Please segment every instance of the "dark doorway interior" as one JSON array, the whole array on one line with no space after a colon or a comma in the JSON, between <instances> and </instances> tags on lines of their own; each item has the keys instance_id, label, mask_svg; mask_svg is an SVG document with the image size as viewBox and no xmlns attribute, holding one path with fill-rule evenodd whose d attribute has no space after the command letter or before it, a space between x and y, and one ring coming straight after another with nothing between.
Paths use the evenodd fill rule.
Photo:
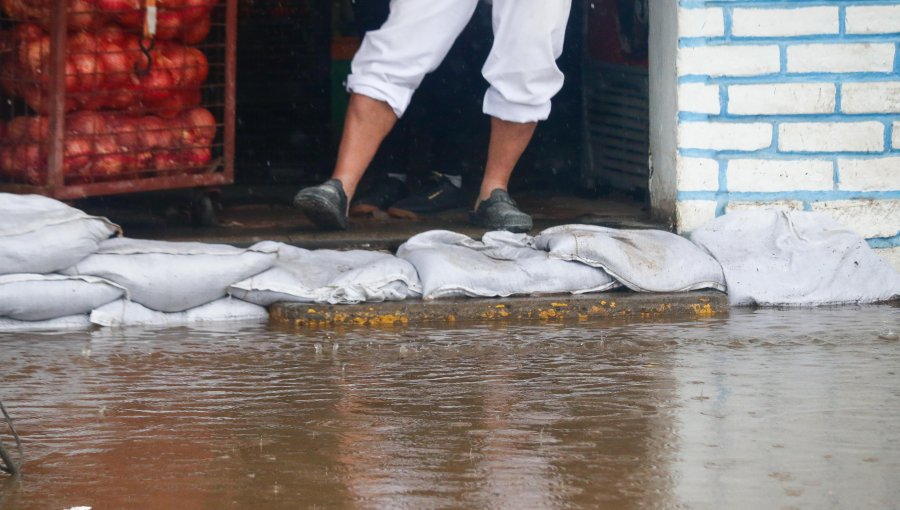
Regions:
<instances>
[{"instance_id":1,"label":"dark doorway interior","mask_svg":"<svg viewBox=\"0 0 900 510\"><path fill-rule=\"evenodd\" d=\"M239 183L300 185L322 179L329 172L336 148L344 102L341 82L348 71L346 50L337 47L359 34L359 26L371 20L354 20L348 1L337 0L331 5L320 0L240 0L238 66L237 179ZM487 144L487 119L480 113L482 96L487 86L479 71L490 47L490 6L483 4L441 68L427 77L399 129L414 129L401 163L389 141L375 165L409 165L411 174L425 174L431 169L444 171L449 164L462 167L468 186L480 176ZM567 35L566 49L558 64L566 76L565 86L556 98L550 119L542 124L514 176L513 189L571 192L581 188L582 148L582 55L584 46L585 2L575 1ZM435 124L433 128L421 129L426 123Z\"/></svg>"},{"instance_id":2,"label":"dark doorway interior","mask_svg":"<svg viewBox=\"0 0 900 510\"><path fill-rule=\"evenodd\" d=\"M584 19L584 42L582 68L583 95L582 122L582 162L581 179L585 188L601 190L610 189L624 190L640 201L648 201L649 165L649 83L648 63L649 23L648 0L591 0Z\"/></svg>"}]
</instances>

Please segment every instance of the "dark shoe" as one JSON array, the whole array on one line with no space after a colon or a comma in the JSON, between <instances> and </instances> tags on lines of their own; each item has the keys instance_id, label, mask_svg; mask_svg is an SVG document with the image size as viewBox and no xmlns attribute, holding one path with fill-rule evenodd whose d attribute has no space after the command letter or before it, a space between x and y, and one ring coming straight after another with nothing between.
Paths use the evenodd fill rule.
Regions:
<instances>
[{"instance_id":1,"label":"dark shoe","mask_svg":"<svg viewBox=\"0 0 900 510\"><path fill-rule=\"evenodd\" d=\"M322 184L302 189L295 197L293 202L295 206L303 210L307 217L320 228L334 230L346 230L349 226L347 216L347 199L340 180L332 179Z\"/></svg>"},{"instance_id":2,"label":"dark shoe","mask_svg":"<svg viewBox=\"0 0 900 510\"><path fill-rule=\"evenodd\" d=\"M414 192L407 197L393 204L388 210L389 215L401 218L416 219L418 215L431 214L460 207L463 203L464 198L462 190L451 182L447 177L434 171L432 181L424 189Z\"/></svg>"},{"instance_id":3,"label":"dark shoe","mask_svg":"<svg viewBox=\"0 0 900 510\"><path fill-rule=\"evenodd\" d=\"M510 197L507 191L498 188L492 191L490 197L480 203L475 211L471 215L471 221L477 225L494 230L505 230L520 233L529 231L533 225L531 217L518 209L516 204Z\"/></svg>"},{"instance_id":4,"label":"dark shoe","mask_svg":"<svg viewBox=\"0 0 900 510\"><path fill-rule=\"evenodd\" d=\"M403 198L408 194L408 189L405 183L399 179L389 177L378 179L368 191L362 194L351 203L350 212L350 216L356 216L372 214L379 210L383 210Z\"/></svg>"}]
</instances>

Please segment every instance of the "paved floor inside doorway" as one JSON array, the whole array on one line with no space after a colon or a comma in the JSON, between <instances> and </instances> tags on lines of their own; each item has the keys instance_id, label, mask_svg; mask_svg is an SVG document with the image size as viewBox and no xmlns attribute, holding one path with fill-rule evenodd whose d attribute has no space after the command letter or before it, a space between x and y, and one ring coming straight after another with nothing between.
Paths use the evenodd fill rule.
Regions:
<instances>
[{"instance_id":1,"label":"paved floor inside doorway","mask_svg":"<svg viewBox=\"0 0 900 510\"><path fill-rule=\"evenodd\" d=\"M296 190L292 187L263 187L233 186L221 190L221 207L216 214L216 225L209 227L191 227L189 211L190 190L88 199L72 204L91 214L104 216L121 225L127 237L180 241L197 241L232 244L241 246L264 240L280 241L310 249L328 248L335 249L363 248L392 250L417 233L435 229L453 230L479 239L484 230L468 224L468 209L462 208L415 220L395 219L384 214L366 218L352 218L350 230L338 232L321 232L289 203ZM576 223L600 225L616 228L669 228L650 219L647 207L628 196L612 194L595 199L582 198L557 194L550 195L532 192L514 194L522 209L534 216L534 233L555 225Z\"/></svg>"}]
</instances>

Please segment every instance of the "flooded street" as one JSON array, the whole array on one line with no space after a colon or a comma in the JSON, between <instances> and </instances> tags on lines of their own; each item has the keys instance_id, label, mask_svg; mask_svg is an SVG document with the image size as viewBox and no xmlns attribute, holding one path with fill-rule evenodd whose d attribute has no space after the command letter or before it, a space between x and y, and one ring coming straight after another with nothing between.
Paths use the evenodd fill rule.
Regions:
<instances>
[{"instance_id":1,"label":"flooded street","mask_svg":"<svg viewBox=\"0 0 900 510\"><path fill-rule=\"evenodd\" d=\"M229 326L151 330L134 329L54 334L0 333L0 397L16 421L27 459L21 479L0 478L1 509L130 508L573 508L896 508L900 497L900 309L896 305L815 310L733 311L731 317L690 322L621 325L533 323L286 332L259 326Z\"/></svg>"}]
</instances>

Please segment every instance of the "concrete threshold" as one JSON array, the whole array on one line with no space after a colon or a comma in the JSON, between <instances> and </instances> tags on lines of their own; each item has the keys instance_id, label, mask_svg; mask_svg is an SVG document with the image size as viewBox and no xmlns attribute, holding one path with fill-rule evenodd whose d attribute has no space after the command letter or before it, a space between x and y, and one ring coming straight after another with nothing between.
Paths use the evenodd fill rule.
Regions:
<instances>
[{"instance_id":1,"label":"concrete threshold","mask_svg":"<svg viewBox=\"0 0 900 510\"><path fill-rule=\"evenodd\" d=\"M656 294L625 291L580 295L559 295L532 297L446 299L429 301L419 300L351 305L338 305L299 303L278 303L270 307L270 323L276 326L300 329L324 328L346 325L373 326L400 326L425 324L444 325L466 322L536 321L553 322L568 322L607 320L618 323L702 319L729 315L727 294L713 291Z\"/></svg>"}]
</instances>

